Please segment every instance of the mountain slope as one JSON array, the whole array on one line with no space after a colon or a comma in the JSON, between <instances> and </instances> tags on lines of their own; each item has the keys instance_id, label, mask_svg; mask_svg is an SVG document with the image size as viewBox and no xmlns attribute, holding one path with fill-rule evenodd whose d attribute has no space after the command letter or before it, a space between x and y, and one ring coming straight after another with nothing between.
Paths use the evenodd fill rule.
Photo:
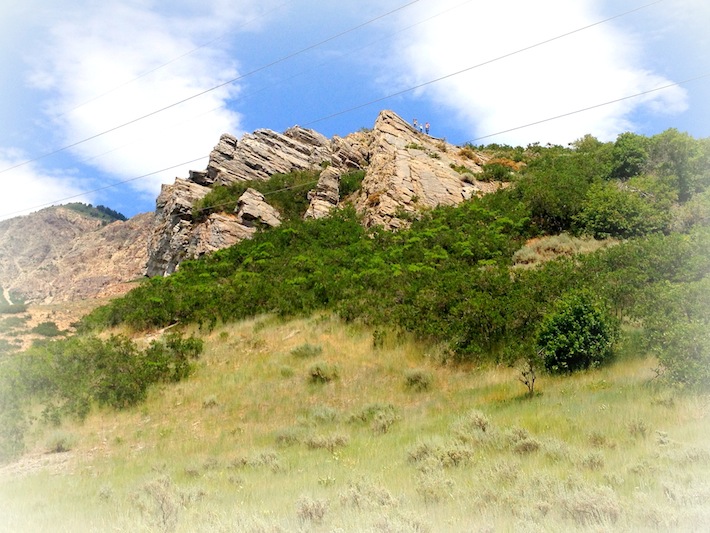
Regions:
<instances>
[{"instance_id":1,"label":"mountain slope","mask_svg":"<svg viewBox=\"0 0 710 533\"><path fill-rule=\"evenodd\" d=\"M6 300L45 303L84 299L121 294L130 288L126 283L142 275L147 255L147 236L154 215L143 214L126 221L105 222L95 217L64 207L50 207L29 215L0 222L0 285Z\"/></svg>"}]
</instances>

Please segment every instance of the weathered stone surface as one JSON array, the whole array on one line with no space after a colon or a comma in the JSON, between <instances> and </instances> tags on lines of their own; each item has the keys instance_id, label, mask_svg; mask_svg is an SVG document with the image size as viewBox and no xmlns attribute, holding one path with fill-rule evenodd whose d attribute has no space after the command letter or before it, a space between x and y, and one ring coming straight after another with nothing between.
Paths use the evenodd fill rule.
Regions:
<instances>
[{"instance_id":1,"label":"weathered stone surface","mask_svg":"<svg viewBox=\"0 0 710 533\"><path fill-rule=\"evenodd\" d=\"M271 227L278 227L281 223L281 217L277 210L267 203L263 194L249 187L242 195L238 201L236 210L238 223L249 228L255 227L255 223L259 223Z\"/></svg>"},{"instance_id":2,"label":"weathered stone surface","mask_svg":"<svg viewBox=\"0 0 710 533\"><path fill-rule=\"evenodd\" d=\"M256 229L252 227L248 227L241 224L236 215L230 214L213 213L208 217L204 223L194 225L189 236L189 243L185 254L190 257L196 257L222 249L233 245L242 240L249 238L255 233Z\"/></svg>"},{"instance_id":3,"label":"weathered stone surface","mask_svg":"<svg viewBox=\"0 0 710 533\"><path fill-rule=\"evenodd\" d=\"M358 154L343 151L343 146L339 145L334 146L326 137L314 131L295 126L281 134L265 129L260 129L251 134L244 135L240 141L228 134L222 135L218 144L212 152L205 176L201 178L200 184L227 184L239 181L265 180L275 173L288 173L294 170L303 170L316 167L324 162L334 163L338 166L357 163L353 160ZM334 158L334 149L338 149L339 156Z\"/></svg>"},{"instance_id":4,"label":"weathered stone surface","mask_svg":"<svg viewBox=\"0 0 710 533\"><path fill-rule=\"evenodd\" d=\"M192 241L193 225L192 210L193 204L205 196L210 190L209 188L185 179L176 178L174 185L163 185L160 194L157 199L154 226L148 244L148 258L145 268L145 274L149 276L171 274L184 259L192 257L190 250L196 248Z\"/></svg>"},{"instance_id":5,"label":"weathered stone surface","mask_svg":"<svg viewBox=\"0 0 710 533\"><path fill-rule=\"evenodd\" d=\"M368 226L379 225L389 229L401 228L407 224L398 215L402 213L411 214L441 205L455 205L471 197L496 190L500 185L476 181L475 175L482 171L481 165L486 159L478 158L476 162L461 155L458 147L419 132L398 116L390 111L383 111L379 116L373 129L370 150L369 165L356 206ZM453 166L460 168L465 167L469 169L468 173L462 174L454 170Z\"/></svg>"},{"instance_id":6,"label":"weathered stone surface","mask_svg":"<svg viewBox=\"0 0 710 533\"><path fill-rule=\"evenodd\" d=\"M317 219L325 217L329 215L333 209L337 207L339 203L339 184L340 172L330 166L326 170L321 173L316 189L309 193L310 204L305 214L305 218Z\"/></svg>"},{"instance_id":7,"label":"weathered stone surface","mask_svg":"<svg viewBox=\"0 0 710 533\"><path fill-rule=\"evenodd\" d=\"M138 215L124 222L118 221L109 224L64 207L51 207L29 215L0 222L0 285L6 298L20 297L29 303L51 303L90 299L123 294L133 286L130 282L141 277L147 258L147 241L152 225L153 213Z\"/></svg>"}]
</instances>

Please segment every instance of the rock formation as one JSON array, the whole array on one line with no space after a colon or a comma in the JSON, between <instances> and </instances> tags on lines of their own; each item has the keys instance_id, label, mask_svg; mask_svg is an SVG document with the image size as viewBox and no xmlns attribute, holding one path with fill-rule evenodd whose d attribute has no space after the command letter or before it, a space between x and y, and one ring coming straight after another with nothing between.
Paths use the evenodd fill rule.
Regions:
<instances>
[{"instance_id":1,"label":"rock formation","mask_svg":"<svg viewBox=\"0 0 710 533\"><path fill-rule=\"evenodd\" d=\"M371 130L329 139L315 131L295 126L281 134L263 129L236 139L233 135L224 134L212 152L206 170L190 172L188 178L176 178L173 184L164 185L156 202L156 213L106 225L99 220L65 208L49 208L27 216L0 222L0 286L5 296L18 295L31 302L49 303L120 294L129 288L128 282L142 276L166 275L174 272L182 261L225 248L252 236L259 228L279 226L282 217L255 188L247 188L239 199L234 212L216 212L195 216L193 208L214 186L266 180L276 173L287 173L297 170L320 170L318 183L308 194L310 204L304 216L308 218L321 218L328 215L341 204L341 177L352 170L366 170L361 188L344 200L354 205L368 226L378 225L395 230L406 226L419 212L441 205L454 205L468 198L496 190L501 184L476 181L486 157L421 133L391 111L382 111Z\"/></svg>"},{"instance_id":2,"label":"rock formation","mask_svg":"<svg viewBox=\"0 0 710 533\"><path fill-rule=\"evenodd\" d=\"M474 177L481 172L486 159L478 154L473 160L462 154L461 148L419 132L391 111L383 111L376 121L370 145L369 166L360 193L355 202L356 208L364 217L364 221L367 226L379 225L389 229L397 229L407 224L401 215L414 215L421 210L443 205L455 205L474 196L494 191L501 185L477 181Z\"/></svg>"},{"instance_id":3,"label":"rock formation","mask_svg":"<svg viewBox=\"0 0 710 533\"><path fill-rule=\"evenodd\" d=\"M352 142L336 137L331 140L314 131L295 126L281 134L268 130L258 130L253 134L246 134L240 141L228 134L222 135L217 145L211 153L206 171L192 171L188 179L176 178L174 185L164 185L156 203L156 219L149 245L149 256L145 271L148 276L171 274L184 259L198 257L206 253L229 246L252 235L256 230L256 220L262 225L273 226L280 224L280 216L257 191L250 189L241 197L235 213L211 214L204 220L193 220L192 206L209 192L211 186L270 179L273 174L318 168L325 166L337 175L367 165L363 148L356 140Z\"/></svg>"},{"instance_id":4,"label":"rock formation","mask_svg":"<svg viewBox=\"0 0 710 533\"><path fill-rule=\"evenodd\" d=\"M241 197L236 213L211 214L205 219L193 219L192 206L214 186L269 179L273 174L300 170L324 168L316 186L309 194L310 204L304 216L308 218L323 218L340 204L340 176L354 169L367 169L360 191L351 199L367 226L380 225L389 229L403 228L418 212L441 205L455 205L466 199L496 190L500 184L482 182L475 179L486 159L482 156L421 133L391 111L382 111L376 121L373 130L330 139L314 131L295 126L281 134L264 129L245 135L239 140L227 133L222 136L210 156L207 168L203 171L192 171L187 179L178 178L173 185L165 185L157 201L156 220L149 246L146 274L150 276L171 274L185 258L192 258L228 246L250 236L256 231L254 221L259 220L261 225L274 226L280 223L280 217L255 190L250 190Z\"/></svg>"}]
</instances>

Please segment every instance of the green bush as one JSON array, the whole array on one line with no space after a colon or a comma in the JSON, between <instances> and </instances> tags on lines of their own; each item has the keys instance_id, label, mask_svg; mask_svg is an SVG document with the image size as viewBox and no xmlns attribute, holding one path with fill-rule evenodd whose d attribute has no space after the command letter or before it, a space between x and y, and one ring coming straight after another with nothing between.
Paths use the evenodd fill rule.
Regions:
<instances>
[{"instance_id":1,"label":"green bush","mask_svg":"<svg viewBox=\"0 0 710 533\"><path fill-rule=\"evenodd\" d=\"M320 362L312 365L309 370L309 379L311 383L322 384L331 382L339 377L339 372L337 367L329 363L324 362Z\"/></svg>"},{"instance_id":2,"label":"green bush","mask_svg":"<svg viewBox=\"0 0 710 533\"><path fill-rule=\"evenodd\" d=\"M635 189L622 189L615 183L594 184L588 191L580 212L574 217L575 223L581 231L599 239L611 237L630 238L642 236L650 233L664 231L668 228L672 219L670 208L671 202L657 194Z\"/></svg>"},{"instance_id":3,"label":"green bush","mask_svg":"<svg viewBox=\"0 0 710 533\"><path fill-rule=\"evenodd\" d=\"M105 340L95 336L73 337L65 340L40 343L16 357L13 361L19 377L16 385L22 396L36 399L45 406L45 418L56 420L66 413L82 418L87 415L93 403L118 409L134 405L144 399L150 384L161 381L177 381L189 375L191 368L191 360L197 357L202 349L202 341L194 338L182 339L178 334L171 334L163 340L153 341L147 349L142 351L127 337L115 335Z\"/></svg>"},{"instance_id":4,"label":"green bush","mask_svg":"<svg viewBox=\"0 0 710 533\"><path fill-rule=\"evenodd\" d=\"M428 391L433 386L433 375L429 371L421 369L410 369L405 372L405 385L407 389L418 392Z\"/></svg>"},{"instance_id":5,"label":"green bush","mask_svg":"<svg viewBox=\"0 0 710 533\"><path fill-rule=\"evenodd\" d=\"M30 330L30 332L47 337L54 337L62 335L63 333L58 327L56 323L51 321L47 321L39 324Z\"/></svg>"},{"instance_id":6,"label":"green bush","mask_svg":"<svg viewBox=\"0 0 710 533\"><path fill-rule=\"evenodd\" d=\"M618 333L618 323L588 291L567 293L558 303L553 312L547 315L541 325L536 339L546 369L553 373L567 373L599 366L610 360L613 354L612 347Z\"/></svg>"},{"instance_id":7,"label":"green bush","mask_svg":"<svg viewBox=\"0 0 710 533\"><path fill-rule=\"evenodd\" d=\"M361 188L362 182L365 176L365 170L359 170L357 171L353 171L345 174L340 177L339 192L339 198L342 200Z\"/></svg>"},{"instance_id":8,"label":"green bush","mask_svg":"<svg viewBox=\"0 0 710 533\"><path fill-rule=\"evenodd\" d=\"M314 345L307 343L300 345L291 350L290 354L294 357L303 359L310 358L320 355L322 352L322 347L319 345Z\"/></svg>"}]
</instances>

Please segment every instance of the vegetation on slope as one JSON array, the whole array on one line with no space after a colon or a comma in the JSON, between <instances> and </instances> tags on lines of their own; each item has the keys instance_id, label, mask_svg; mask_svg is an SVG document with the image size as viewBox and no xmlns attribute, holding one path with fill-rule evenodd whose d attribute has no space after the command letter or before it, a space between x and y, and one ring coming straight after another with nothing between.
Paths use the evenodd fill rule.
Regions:
<instances>
[{"instance_id":1,"label":"vegetation on slope","mask_svg":"<svg viewBox=\"0 0 710 533\"><path fill-rule=\"evenodd\" d=\"M710 385L710 294L708 284L710 237L708 218L710 144L670 130L652 138L624 135L615 143L601 143L588 136L567 147L488 147L510 170L513 187L455 206L427 211L407 229L396 233L364 229L353 209L343 209L327 219L304 221L299 217L304 208L288 189L317 176L300 173L278 176L266 185L273 194L291 194L282 204L293 206L291 219L278 228L259 233L253 239L200 260L186 262L171 277L150 279L127 295L90 314L83 322L85 332L122 325L138 330L196 323L207 332L222 324L270 312L283 317L304 315L323 310L335 312L346 321L374 326L377 336L390 329L440 347L440 360L474 364L501 363L518 366L532 396L537 372L565 372L594 367L611 360L620 347L641 336L634 349L657 354L661 372L669 381L696 390ZM29 401L40 401L46 408L54 404L39 393L46 388L61 399L73 393L70 381L55 386L42 381L50 368L70 363L74 353L52 343L11 361L4 361L2 387L7 409L20 429L26 420L23 409ZM588 254L569 254L528 269L513 268L516 252L531 239L560 233L615 237L620 243ZM331 367L314 368L315 379L336 375ZM87 405L102 402L94 392L84 392ZM31 381L39 376L38 386L26 387L12 375ZM145 358L136 357L137 366L124 371L140 373ZM87 376L97 367L111 368L88 359ZM224 191L218 190L209 205L216 207ZM21 373L16 370L23 361L32 361ZM19 447L11 435L9 449L16 451ZM114 337L107 346L124 342Z\"/></svg>"},{"instance_id":2,"label":"vegetation on slope","mask_svg":"<svg viewBox=\"0 0 710 533\"><path fill-rule=\"evenodd\" d=\"M496 146L487 148L501 158L520 162L513 187L454 207L442 207L427 213L405 230L395 233L363 229L353 211L346 208L329 219L303 222L300 218L200 261L186 262L177 273L167 278L151 279L124 298L86 318L86 327L103 327L124 324L140 329L195 322L212 329L216 324L269 312L289 316L332 308L345 319L411 332L424 341L445 344L452 359L478 361L535 362L540 330L559 300L582 288L595 299L592 305L626 324L668 334L677 320L703 323L707 321L701 287L710 263L707 251L710 240L706 216L710 145L671 130L652 138L624 135L615 143L601 143L587 136L568 148L531 146L526 149ZM618 245L589 254L563 257L533 269L510 271L515 253L529 238L564 232L625 240ZM700 302L694 311L671 309L661 321L645 303L650 291L658 302L672 299L681 286ZM684 382L707 383L706 374ZM665 366L672 365L671 358L661 358Z\"/></svg>"},{"instance_id":3,"label":"vegetation on slope","mask_svg":"<svg viewBox=\"0 0 710 533\"><path fill-rule=\"evenodd\" d=\"M707 399L663 387L652 379L653 360L633 356L590 372L540 376L540 392L530 398L523 396L512 369L438 364L439 350L391 333L383 335L357 324L344 325L336 316L316 314L310 318L285 321L268 316L227 324L204 336L205 350L189 380L152 388L143 404L117 412L94 411L81 423L66 421L59 427L39 426L32 432L27 459L0 469L0 511L5 529L15 532L61 530L77 532L110 530L184 532L235 531L248 533L308 531L431 533L485 531L700 531L710 521L710 456ZM312 369L326 363L337 370L337 377L324 383L312 380Z\"/></svg>"},{"instance_id":4,"label":"vegetation on slope","mask_svg":"<svg viewBox=\"0 0 710 533\"><path fill-rule=\"evenodd\" d=\"M107 223L118 221L125 221L128 219L122 214L112 209L102 205L94 206L91 204L86 204L78 202L73 203L63 204L63 207L94 218L97 218Z\"/></svg>"}]
</instances>

